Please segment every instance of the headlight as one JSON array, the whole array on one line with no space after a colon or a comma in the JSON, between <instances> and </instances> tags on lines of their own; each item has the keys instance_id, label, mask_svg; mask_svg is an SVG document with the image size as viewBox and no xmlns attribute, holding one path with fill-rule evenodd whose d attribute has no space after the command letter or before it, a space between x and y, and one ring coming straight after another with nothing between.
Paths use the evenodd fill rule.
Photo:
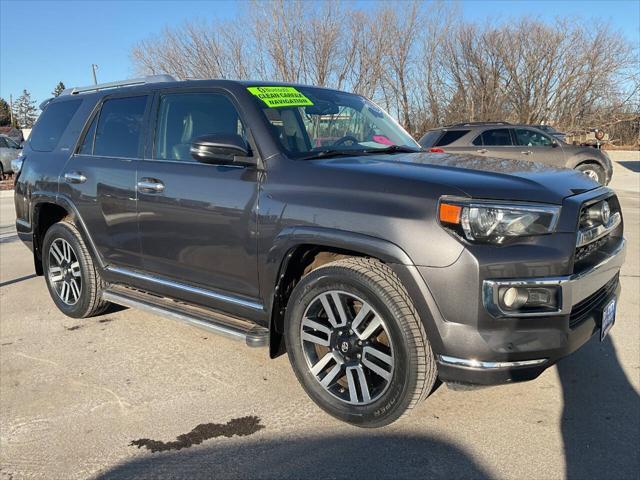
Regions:
<instances>
[{"instance_id":1,"label":"headlight","mask_svg":"<svg viewBox=\"0 0 640 480\"><path fill-rule=\"evenodd\" d=\"M499 203L442 197L439 207L439 219L442 226L456 233L471 242L502 244L519 237L548 234L554 231L559 217L560 207L541 205L513 203Z\"/></svg>"}]
</instances>

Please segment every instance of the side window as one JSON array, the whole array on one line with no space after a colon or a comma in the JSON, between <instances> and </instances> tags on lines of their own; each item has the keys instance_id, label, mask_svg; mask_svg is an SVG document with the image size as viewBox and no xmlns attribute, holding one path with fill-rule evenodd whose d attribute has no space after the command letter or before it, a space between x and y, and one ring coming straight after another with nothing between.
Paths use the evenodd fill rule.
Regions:
<instances>
[{"instance_id":1,"label":"side window","mask_svg":"<svg viewBox=\"0 0 640 480\"><path fill-rule=\"evenodd\" d=\"M517 145L522 146L551 146L553 142L550 138L541 132L535 130L525 129L515 129L515 133Z\"/></svg>"},{"instance_id":2,"label":"side window","mask_svg":"<svg viewBox=\"0 0 640 480\"><path fill-rule=\"evenodd\" d=\"M491 129L493 130L488 130L482 133L482 142L484 146L513 146L509 129Z\"/></svg>"},{"instance_id":3,"label":"side window","mask_svg":"<svg viewBox=\"0 0 640 480\"><path fill-rule=\"evenodd\" d=\"M94 145L94 155L101 156L132 158L139 157L142 137L142 124L148 96L135 96L137 97L114 98L104 102L101 109L96 130Z\"/></svg>"},{"instance_id":4,"label":"side window","mask_svg":"<svg viewBox=\"0 0 640 480\"><path fill-rule=\"evenodd\" d=\"M246 132L236 108L228 97L219 93L177 93L164 95L160 99L154 146L154 158L162 160L194 161L190 153L190 146L193 139L204 135L221 133L241 135L246 141Z\"/></svg>"},{"instance_id":5,"label":"side window","mask_svg":"<svg viewBox=\"0 0 640 480\"><path fill-rule=\"evenodd\" d=\"M458 140L468 133L471 130L452 130L450 131L446 131L442 137L438 140L434 146L446 146Z\"/></svg>"},{"instance_id":6,"label":"side window","mask_svg":"<svg viewBox=\"0 0 640 480\"><path fill-rule=\"evenodd\" d=\"M0 137L0 148L8 148L8 145L4 137Z\"/></svg>"},{"instance_id":7,"label":"side window","mask_svg":"<svg viewBox=\"0 0 640 480\"><path fill-rule=\"evenodd\" d=\"M428 132L421 138L419 142L422 147L425 148L431 148L440 136L442 132L438 130L439 131L432 131Z\"/></svg>"},{"instance_id":8,"label":"side window","mask_svg":"<svg viewBox=\"0 0 640 480\"><path fill-rule=\"evenodd\" d=\"M79 154L92 155L93 153L94 141L97 123L98 122L99 114L96 114L93 119L89 128L78 151Z\"/></svg>"},{"instance_id":9,"label":"side window","mask_svg":"<svg viewBox=\"0 0 640 480\"><path fill-rule=\"evenodd\" d=\"M50 152L54 150L58 144L71 119L78 109L83 100L66 101L54 102L48 105L38 120L30 136L29 143L32 149L36 151L46 152Z\"/></svg>"}]
</instances>

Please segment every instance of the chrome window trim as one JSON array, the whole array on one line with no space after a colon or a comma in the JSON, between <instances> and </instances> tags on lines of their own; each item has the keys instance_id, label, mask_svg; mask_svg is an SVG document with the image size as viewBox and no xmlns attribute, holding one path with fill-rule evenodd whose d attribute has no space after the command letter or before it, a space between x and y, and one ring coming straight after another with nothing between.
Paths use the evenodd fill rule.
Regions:
<instances>
[{"instance_id":1,"label":"chrome window trim","mask_svg":"<svg viewBox=\"0 0 640 480\"><path fill-rule=\"evenodd\" d=\"M120 267L109 266L105 269L110 272L115 273L164 286L191 293L212 299L236 305L255 310L264 311L263 305L259 303L229 295L184 284L156 276L135 271Z\"/></svg>"},{"instance_id":2,"label":"chrome window trim","mask_svg":"<svg viewBox=\"0 0 640 480\"><path fill-rule=\"evenodd\" d=\"M574 305L603 286L618 273L624 260L626 248L626 241L622 238L614 251L605 259L596 265L582 272L576 274L565 276L534 278L495 280L484 280L482 287L482 297L485 308L491 315L497 318L528 317L541 317L557 315L568 315ZM498 292L500 287L507 287L510 286L556 286L560 288L560 308L552 311L529 312L505 311L499 305ZM584 295L585 291L594 290ZM602 277L599 282L596 277Z\"/></svg>"}]
</instances>

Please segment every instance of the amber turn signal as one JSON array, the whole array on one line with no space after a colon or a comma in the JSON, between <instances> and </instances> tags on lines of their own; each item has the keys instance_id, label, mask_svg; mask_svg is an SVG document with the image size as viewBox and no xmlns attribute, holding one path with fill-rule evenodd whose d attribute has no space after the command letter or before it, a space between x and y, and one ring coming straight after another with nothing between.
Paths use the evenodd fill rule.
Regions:
<instances>
[{"instance_id":1,"label":"amber turn signal","mask_svg":"<svg viewBox=\"0 0 640 480\"><path fill-rule=\"evenodd\" d=\"M459 224L462 210L462 207L458 205L454 205L443 203L441 203L439 209L439 220L443 223L455 224Z\"/></svg>"}]
</instances>

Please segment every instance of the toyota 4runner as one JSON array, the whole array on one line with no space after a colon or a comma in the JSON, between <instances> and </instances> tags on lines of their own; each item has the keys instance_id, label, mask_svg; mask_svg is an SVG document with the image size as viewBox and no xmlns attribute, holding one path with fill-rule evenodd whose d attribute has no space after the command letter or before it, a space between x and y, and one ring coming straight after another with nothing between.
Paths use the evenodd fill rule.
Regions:
<instances>
[{"instance_id":1,"label":"toyota 4runner","mask_svg":"<svg viewBox=\"0 0 640 480\"><path fill-rule=\"evenodd\" d=\"M579 172L530 162L425 152L386 112L364 97L329 89L298 85L214 80L177 82L161 76L67 90L47 104L14 167L18 172L14 196L19 236L32 250L36 273L44 276L53 301L64 314L78 319L100 314L112 303L138 308L245 341L248 346L268 346L271 358L286 352L302 387L319 406L339 419L367 428L390 424L429 395L437 380L459 385L488 385L532 379L594 337L602 340L614 322L625 244L620 206L615 193Z\"/></svg>"}]
</instances>

